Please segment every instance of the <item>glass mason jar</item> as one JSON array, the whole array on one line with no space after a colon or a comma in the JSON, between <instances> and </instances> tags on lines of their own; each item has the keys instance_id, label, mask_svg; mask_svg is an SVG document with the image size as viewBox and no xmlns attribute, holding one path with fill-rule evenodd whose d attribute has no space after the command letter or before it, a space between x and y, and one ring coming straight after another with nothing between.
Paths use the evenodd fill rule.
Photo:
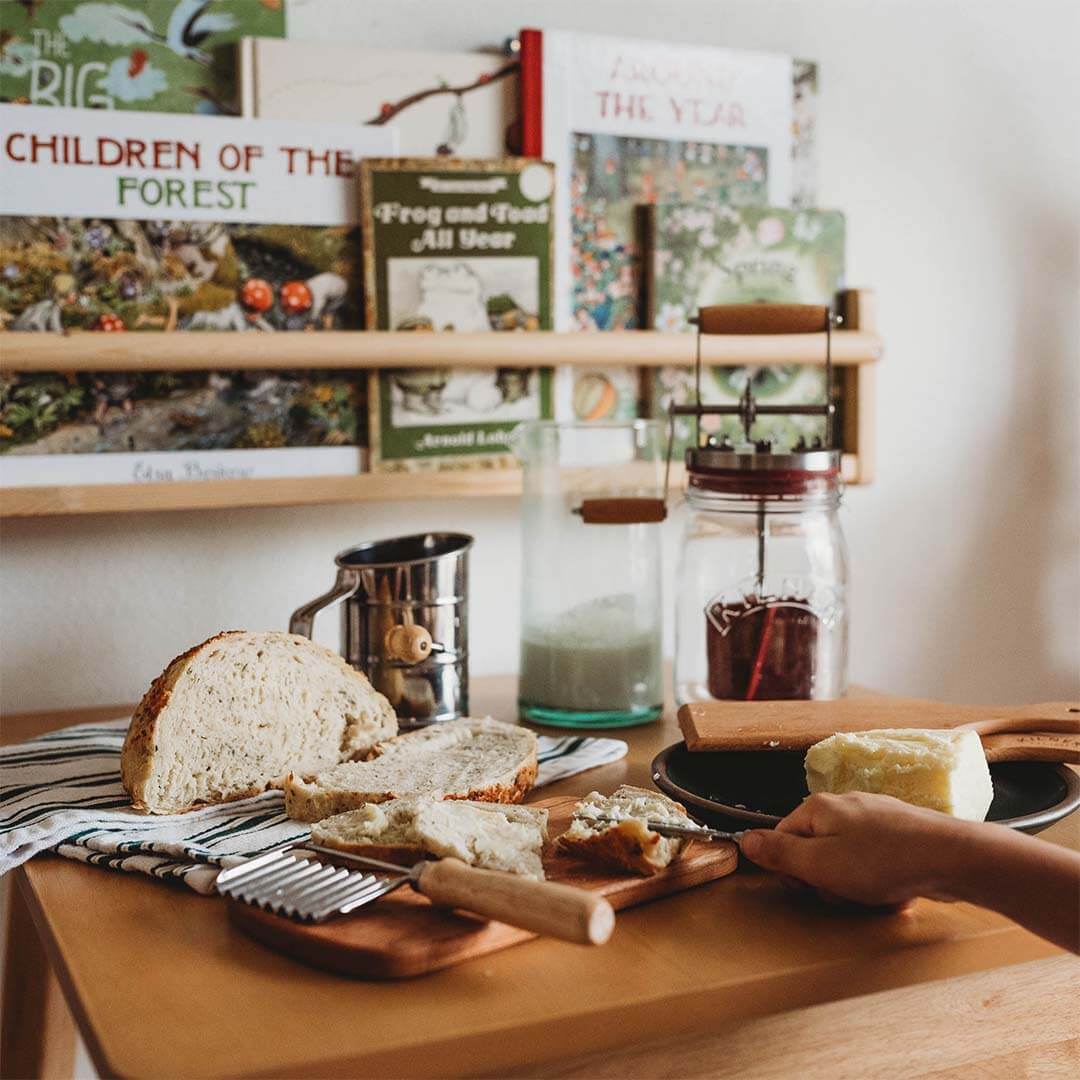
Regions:
<instances>
[{"instance_id":1,"label":"glass mason jar","mask_svg":"<svg viewBox=\"0 0 1080 1080\"><path fill-rule=\"evenodd\" d=\"M520 717L534 723L578 728L630 726L659 718L663 701L662 665L661 524L646 511L663 508L664 425L656 421L567 423L531 421L518 427L513 444L523 466L522 534L523 538L523 579L519 699Z\"/></svg>"},{"instance_id":2,"label":"glass mason jar","mask_svg":"<svg viewBox=\"0 0 1080 1080\"><path fill-rule=\"evenodd\" d=\"M825 450L785 453L758 452L744 453L704 448L688 452L687 516L679 571L676 622L675 691L678 704L705 699L747 700L824 699L843 697L847 688L848 634L848 573L846 548L838 516L842 490L839 451Z\"/></svg>"}]
</instances>

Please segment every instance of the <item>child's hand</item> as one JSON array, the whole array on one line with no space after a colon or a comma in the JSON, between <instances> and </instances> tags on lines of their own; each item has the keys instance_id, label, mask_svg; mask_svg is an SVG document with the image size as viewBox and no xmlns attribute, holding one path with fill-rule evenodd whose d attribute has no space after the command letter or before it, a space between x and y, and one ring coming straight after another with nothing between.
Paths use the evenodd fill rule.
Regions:
<instances>
[{"instance_id":1,"label":"child's hand","mask_svg":"<svg viewBox=\"0 0 1080 1080\"><path fill-rule=\"evenodd\" d=\"M961 860L965 824L939 812L918 808L888 796L856 793L842 795L814 794L771 830L756 830L745 833L740 844L743 853L760 866L815 888L821 895L876 906L899 906L919 896L950 899L947 881Z\"/></svg>"},{"instance_id":2,"label":"child's hand","mask_svg":"<svg viewBox=\"0 0 1080 1080\"><path fill-rule=\"evenodd\" d=\"M761 866L812 887L824 896L875 906L899 907L919 896L945 900L963 900L996 910L1059 946L1080 954L1080 854L1066 847L1033 838L1001 825L959 820L881 795L851 793L843 795L813 794L773 830L749 830L741 840L742 853Z\"/></svg>"}]
</instances>

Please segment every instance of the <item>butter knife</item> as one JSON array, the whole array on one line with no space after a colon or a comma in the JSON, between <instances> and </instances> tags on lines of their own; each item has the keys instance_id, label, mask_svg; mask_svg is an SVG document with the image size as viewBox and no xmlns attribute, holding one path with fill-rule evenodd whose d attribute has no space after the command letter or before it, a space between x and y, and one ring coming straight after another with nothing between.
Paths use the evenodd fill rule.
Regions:
<instances>
[{"instance_id":1,"label":"butter knife","mask_svg":"<svg viewBox=\"0 0 1080 1080\"><path fill-rule=\"evenodd\" d=\"M723 841L736 842L742 837L743 831L730 832L693 825L685 826L647 820L642 823L651 831L665 837L701 840L713 842ZM619 818L604 816L575 815L575 819L587 822L598 822L606 824L618 824L624 820L641 820L639 819Z\"/></svg>"}]
</instances>

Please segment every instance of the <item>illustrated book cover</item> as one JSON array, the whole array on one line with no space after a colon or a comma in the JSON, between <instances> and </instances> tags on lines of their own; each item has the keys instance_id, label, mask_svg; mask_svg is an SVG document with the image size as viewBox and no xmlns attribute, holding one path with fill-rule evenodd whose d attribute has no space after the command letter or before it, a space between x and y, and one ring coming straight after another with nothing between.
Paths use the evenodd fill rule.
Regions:
<instances>
[{"instance_id":1,"label":"illustrated book cover","mask_svg":"<svg viewBox=\"0 0 1080 1080\"><path fill-rule=\"evenodd\" d=\"M790 56L530 29L521 32L523 149L528 156L542 156L556 165L556 329L626 329L637 325L639 290L636 269L636 205L650 203L718 201L738 205L789 205L792 197L793 111L793 63Z\"/></svg>"},{"instance_id":2,"label":"illustrated book cover","mask_svg":"<svg viewBox=\"0 0 1080 1080\"><path fill-rule=\"evenodd\" d=\"M5 336L27 332L61 332L70 335L183 333L198 353L200 331L269 332L361 328L362 259L355 173L360 157L394 151L392 131L322 124L315 135L307 127L223 118L172 117L165 136L155 115L84 109L38 109L0 104L0 158L5 178L4 216L0 216L0 324ZM136 372L6 373L0 391L0 481L3 485L126 482L357 472L365 433L363 379L348 374L313 371L155 371L148 366Z\"/></svg>"},{"instance_id":3,"label":"illustrated book cover","mask_svg":"<svg viewBox=\"0 0 1080 1080\"><path fill-rule=\"evenodd\" d=\"M351 42L312 42L248 37L238 47L243 116L310 123L313 116L322 120L390 127L398 133L399 154L412 157L449 156L472 158L501 158L507 153L506 134L518 115L518 62L516 58L485 53L382 49Z\"/></svg>"},{"instance_id":4,"label":"illustrated book cover","mask_svg":"<svg viewBox=\"0 0 1080 1080\"><path fill-rule=\"evenodd\" d=\"M789 56L526 28L520 33L523 152L553 160L557 169L556 209L555 328L562 330L625 330L640 326L641 284L636 215L639 204L715 200L737 205L790 204L794 192L795 68ZM562 418L583 418L579 402L590 399L589 387L599 383L636 385L637 373L630 367L560 369L557 414ZM620 407L603 418L635 416L636 395L619 394Z\"/></svg>"},{"instance_id":5,"label":"illustrated book cover","mask_svg":"<svg viewBox=\"0 0 1080 1080\"><path fill-rule=\"evenodd\" d=\"M793 62L793 144L792 207L800 209L810 209L818 206L818 145L817 136L819 101L819 68L816 62L796 58Z\"/></svg>"},{"instance_id":6,"label":"illustrated book cover","mask_svg":"<svg viewBox=\"0 0 1080 1080\"><path fill-rule=\"evenodd\" d=\"M284 0L45 0L5 0L0 5L0 101L21 104L160 112L237 115L236 42L245 34L280 38L285 32Z\"/></svg>"},{"instance_id":7,"label":"illustrated book cover","mask_svg":"<svg viewBox=\"0 0 1080 1080\"><path fill-rule=\"evenodd\" d=\"M508 354L513 350L513 333L551 329L552 214L553 170L548 163L519 159L496 161L405 159L366 161L361 168L366 316L368 329L420 332L504 333ZM494 368L414 369L386 370L372 375L369 397L372 468L386 471L495 466L512 463L510 437L520 421L552 417L551 370L507 366Z\"/></svg>"},{"instance_id":8,"label":"illustrated book cover","mask_svg":"<svg viewBox=\"0 0 1080 1080\"><path fill-rule=\"evenodd\" d=\"M842 212L826 210L796 210L774 207L738 207L714 203L659 205L640 208L640 221L646 268L645 306L648 322L656 331L692 333L691 319L701 307L718 304L757 302L824 304L835 308L837 293L844 285L845 221ZM755 367L714 367L703 370L702 397L703 404L736 404L750 379L756 399L763 404L811 404L825 401L825 369L804 364ZM666 416L669 405L694 401L693 370L687 367L663 367L649 371L651 416ZM824 437L824 422L820 417L768 416L757 419L752 435L787 446ZM725 435L735 443L745 437L736 417L705 417L702 422L703 431ZM692 439L693 421L680 417L676 424L676 450L680 456Z\"/></svg>"}]
</instances>

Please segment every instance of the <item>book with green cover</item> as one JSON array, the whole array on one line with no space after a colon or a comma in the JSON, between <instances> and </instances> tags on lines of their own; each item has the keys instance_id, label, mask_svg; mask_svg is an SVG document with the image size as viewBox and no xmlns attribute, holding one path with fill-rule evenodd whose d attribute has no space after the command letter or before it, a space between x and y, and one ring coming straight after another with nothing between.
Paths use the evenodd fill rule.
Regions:
<instances>
[{"instance_id":1,"label":"book with green cover","mask_svg":"<svg viewBox=\"0 0 1080 1080\"><path fill-rule=\"evenodd\" d=\"M645 304L647 325L664 332L691 332L690 320L699 308L710 305L755 302L826 304L834 306L844 278L845 221L842 212L827 210L806 210L713 203L659 205L642 208L641 218L646 260ZM807 404L824 402L826 390L823 368L793 365L776 365L757 367L716 367L703 370L702 404L737 404L749 379L759 404ZM694 401L693 370L688 367L661 367L650 373L649 404L653 416L665 416L671 403L683 404ZM824 437L824 419L817 417L760 417L751 435L784 446ZM743 441L743 434L738 417L705 417L701 431ZM681 417L676 425L676 452L680 455L693 440L693 419Z\"/></svg>"},{"instance_id":2,"label":"book with green cover","mask_svg":"<svg viewBox=\"0 0 1080 1080\"><path fill-rule=\"evenodd\" d=\"M18 3L6 0L0 4L0 101L23 104L179 113L238 114L235 43L243 36L282 37L285 32L284 0L124 0L118 3L95 0L54 0Z\"/></svg>"},{"instance_id":3,"label":"book with green cover","mask_svg":"<svg viewBox=\"0 0 1080 1080\"><path fill-rule=\"evenodd\" d=\"M366 159L361 166L362 229L364 249L365 324L368 329L425 332L507 333L552 329L552 220L553 170L549 164L521 158L492 161L436 158ZM552 370L509 366L488 368L398 369L373 373L368 397L372 469L389 471L500 466L513 463L510 440L515 427L524 420L552 418ZM512 339L506 338L506 353L513 351Z\"/></svg>"}]
</instances>

